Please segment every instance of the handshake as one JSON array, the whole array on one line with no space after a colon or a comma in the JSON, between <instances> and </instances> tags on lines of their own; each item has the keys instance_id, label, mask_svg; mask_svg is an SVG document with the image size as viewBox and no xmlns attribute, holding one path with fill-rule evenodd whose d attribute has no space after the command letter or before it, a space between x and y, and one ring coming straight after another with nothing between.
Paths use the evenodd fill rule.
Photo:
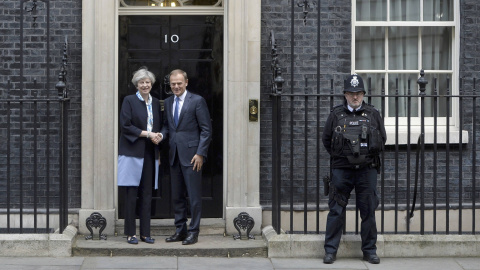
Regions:
<instances>
[{"instance_id":1,"label":"handshake","mask_svg":"<svg viewBox=\"0 0 480 270\"><path fill-rule=\"evenodd\" d=\"M147 135L147 139L149 138L153 143L157 145L162 141L163 137L163 135L162 134L158 132L159 133L148 132Z\"/></svg>"}]
</instances>

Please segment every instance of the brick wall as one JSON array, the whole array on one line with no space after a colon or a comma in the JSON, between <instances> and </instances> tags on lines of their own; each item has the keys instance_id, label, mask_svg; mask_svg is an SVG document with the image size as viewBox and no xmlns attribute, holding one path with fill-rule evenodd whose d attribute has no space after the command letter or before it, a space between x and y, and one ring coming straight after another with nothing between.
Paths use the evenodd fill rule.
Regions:
<instances>
[{"instance_id":1,"label":"brick wall","mask_svg":"<svg viewBox=\"0 0 480 270\"><path fill-rule=\"evenodd\" d=\"M21 8L19 0L5 0L0 2L0 109L1 113L0 136L3 142L10 141L10 155L7 155L7 146L4 142L0 147L0 184L2 193L7 189L7 173L6 164L10 162L9 182L11 199L10 204L15 208L20 207L20 197L25 208L31 208L36 201L38 208L45 208L47 178L50 185L51 207L58 206L59 141L60 107L58 102L42 102L32 103L32 99L57 98L57 92L55 88L62 61L65 38L68 37L68 48L67 83L68 95L71 99L68 112L68 176L69 208L80 208L80 173L81 96L81 27L82 19L81 0L37 1L37 7L33 9L33 1L26 1ZM11 102L8 109L6 99L22 99L29 100L24 102ZM6 207L6 196L0 196L0 208ZM7 129L8 114L11 122L10 130ZM33 197L33 191L36 187L38 198ZM21 31L21 19L23 13L23 31ZM24 154L19 154L22 146ZM23 34L23 46L20 45ZM47 22L51 25L48 31ZM47 9L50 13L47 18ZM37 151L34 151L36 143Z\"/></svg>"},{"instance_id":2,"label":"brick wall","mask_svg":"<svg viewBox=\"0 0 480 270\"><path fill-rule=\"evenodd\" d=\"M317 49L320 54L320 63L319 94L330 94L330 81L333 80L333 93L339 94L343 86L343 79L350 73L351 43L351 0L334 1L322 0L320 6L320 43L317 42L317 6L311 0L305 25L303 10L296 4L304 1L295 1L294 12L294 41L293 76L291 56L291 1L262 0L262 64L261 85L262 97L260 110L261 122L260 176L261 204L267 208L271 206L272 168L272 104L270 95L272 82L271 61L271 47L269 43L269 31L274 31L278 47L279 60L285 81L283 92L289 94L317 93ZM323 97L317 102L316 98L309 98L306 104L304 97L282 97L282 147L281 151L282 203L290 203L290 193L293 189L293 200L295 204L302 204L306 196L310 204L315 204L317 167L316 160L316 147L320 146L320 179L328 173L328 155L317 138L321 133L330 108L330 100ZM444 157L446 150L445 145L439 145L436 181L434 180L433 145L426 146L425 203L444 202L448 192L452 204L458 203L458 199L461 195L464 203L471 202L472 194L479 196L478 192L472 193L472 141L479 136L473 133L472 116L472 99L465 99L462 110L463 114L463 129L469 132L469 144L463 146L461 155L458 146L451 144L449 176L449 181L447 186ZM380 176L378 185L380 194L386 205L404 204L408 193L412 201L415 173L415 149L412 145L410 156L410 174L407 173L407 147L401 146L397 151L394 146L388 146L385 155L385 180L382 184ZM466 94L472 93L473 86L472 77L479 77L479 16L480 2L472 0L461 1L460 77L465 77L462 92ZM326 208L326 197L321 195L321 205ZM305 121L305 107L307 103L308 113ZM396 184L394 180L397 173L399 180ZM436 184L437 193L433 194L433 188ZM333 104L338 104L341 99L336 99ZM305 161L304 151L309 152ZM304 144L305 134L309 142ZM409 183L411 192L406 192ZM317 118L317 107L321 116ZM395 170L396 160L399 168ZM462 160L462 168L458 165ZM307 182L303 181L307 175ZM462 186L460 190L460 177ZM307 186L305 195L305 182ZM292 137L293 143L289 144Z\"/></svg>"},{"instance_id":3,"label":"brick wall","mask_svg":"<svg viewBox=\"0 0 480 270\"><path fill-rule=\"evenodd\" d=\"M282 76L286 80L282 92L299 94L306 93L317 93L317 50L320 49L320 93L330 93L330 82L333 78L335 88L342 87L344 77L350 73L351 37L350 20L351 16L349 0L333 1L320 1L320 41L318 41L318 1L309 1L310 5L307 9L306 19L304 23L303 7L298 7L296 1L294 7L294 37L293 82L292 84L291 37L291 24L292 2L287 0L278 1L272 0L262 0L262 61L261 88L262 95L260 115L261 119L260 179L261 203L267 207L271 205L271 185L272 168L271 149L272 105L270 96L272 83L271 60L271 48L269 39L270 31L274 32L279 54L278 60L282 70ZM293 122L289 109L284 109L282 113L282 157L289 156L291 147L288 141L291 133L290 125L293 125L294 145L293 143L294 155L293 164L287 159L282 158L282 179L290 179L290 164L295 168L293 185L296 203L303 200L303 180L305 173L304 166L305 162L303 154L305 150L302 141L307 131L309 140L307 151L315 156L317 143L316 136L319 132L316 127L316 100L309 100L309 113L306 126L304 121L305 103L303 98L282 98L282 108L290 108L293 101ZM307 166L308 182L307 196L310 200L314 199L315 193L314 186L316 185L313 179L316 173L315 159L310 159ZM321 114L320 127L324 125L330 106L328 102L322 101L320 105ZM289 198L291 183L284 180L282 184L282 198ZM323 161L321 166L322 176L328 169ZM320 145L321 156L328 155Z\"/></svg>"}]
</instances>

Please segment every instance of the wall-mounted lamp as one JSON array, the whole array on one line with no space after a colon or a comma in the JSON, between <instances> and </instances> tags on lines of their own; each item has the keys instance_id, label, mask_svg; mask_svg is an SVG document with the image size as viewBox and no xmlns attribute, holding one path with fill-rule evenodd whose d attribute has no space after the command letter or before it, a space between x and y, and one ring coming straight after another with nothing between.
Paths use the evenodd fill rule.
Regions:
<instances>
[{"instance_id":1,"label":"wall-mounted lamp","mask_svg":"<svg viewBox=\"0 0 480 270\"><path fill-rule=\"evenodd\" d=\"M259 115L258 106L258 99L249 99L249 109L248 107L249 115L249 121L252 122L258 122L258 113Z\"/></svg>"}]
</instances>

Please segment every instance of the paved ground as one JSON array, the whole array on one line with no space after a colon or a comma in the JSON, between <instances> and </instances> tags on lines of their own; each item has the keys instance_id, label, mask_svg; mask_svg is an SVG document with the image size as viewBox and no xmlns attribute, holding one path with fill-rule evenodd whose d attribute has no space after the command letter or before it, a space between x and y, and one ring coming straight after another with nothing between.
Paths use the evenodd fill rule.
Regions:
<instances>
[{"instance_id":1,"label":"paved ground","mask_svg":"<svg viewBox=\"0 0 480 270\"><path fill-rule=\"evenodd\" d=\"M300 269L304 270L321 269L346 269L350 270L357 269L408 270L420 269L421 270L455 270L480 269L480 258L381 258L381 264L377 265L372 265L359 259L345 259L339 258L333 265L325 265L320 259L248 258L173 257L150 257L79 257L57 258L35 257L20 258L18 257L0 257L0 269L31 270L45 269L54 270L119 269L150 269L173 270L215 270L219 269L234 270L277 270Z\"/></svg>"}]
</instances>

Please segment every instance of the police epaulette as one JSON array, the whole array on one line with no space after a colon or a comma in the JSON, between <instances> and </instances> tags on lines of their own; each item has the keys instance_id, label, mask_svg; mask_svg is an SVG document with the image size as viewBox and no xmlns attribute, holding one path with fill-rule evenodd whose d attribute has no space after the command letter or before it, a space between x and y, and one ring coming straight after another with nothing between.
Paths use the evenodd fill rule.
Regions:
<instances>
[{"instance_id":1,"label":"police epaulette","mask_svg":"<svg viewBox=\"0 0 480 270\"><path fill-rule=\"evenodd\" d=\"M374 107L375 106L369 103L365 103L367 102L363 103L365 104L373 109L377 111L380 111L378 109Z\"/></svg>"},{"instance_id":2,"label":"police epaulette","mask_svg":"<svg viewBox=\"0 0 480 270\"><path fill-rule=\"evenodd\" d=\"M335 105L331 110L332 113L335 109L336 109L340 107L344 108L342 107L345 105L341 104L337 104L339 105Z\"/></svg>"}]
</instances>

